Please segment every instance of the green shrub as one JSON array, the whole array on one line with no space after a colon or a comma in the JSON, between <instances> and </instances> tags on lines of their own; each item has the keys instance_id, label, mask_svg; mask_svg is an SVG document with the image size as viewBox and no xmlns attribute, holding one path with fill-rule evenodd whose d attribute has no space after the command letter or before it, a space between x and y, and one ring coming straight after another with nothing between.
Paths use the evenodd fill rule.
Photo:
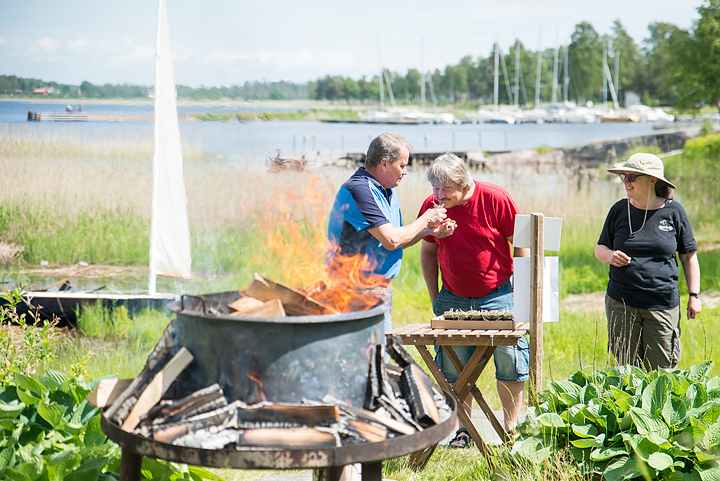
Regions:
<instances>
[{"instance_id":1,"label":"green shrub","mask_svg":"<svg viewBox=\"0 0 720 481\"><path fill-rule=\"evenodd\" d=\"M19 315L15 307L21 302L24 293L22 287L11 291L3 290L0 294L0 300L4 300L7 304L0 307L0 387L4 386L16 373L25 375L34 373L40 364L52 364L55 360L54 346L59 344L58 333L55 328L58 322L56 319L51 321L44 320L40 326L37 312L31 310L29 317L25 314Z\"/></svg>"},{"instance_id":2,"label":"green shrub","mask_svg":"<svg viewBox=\"0 0 720 481\"><path fill-rule=\"evenodd\" d=\"M520 437L513 447L512 456L529 464L541 464L554 453L560 451L569 452L575 460L579 473L590 476L601 475L608 481L640 478L651 479L718 480L720 452L720 377L706 378L713 362L706 362L684 370L647 372L631 366L622 366L588 374L578 371L565 381L551 382L549 389L538 394L538 406L529 408L526 419L517 427Z\"/></svg>"}]
</instances>

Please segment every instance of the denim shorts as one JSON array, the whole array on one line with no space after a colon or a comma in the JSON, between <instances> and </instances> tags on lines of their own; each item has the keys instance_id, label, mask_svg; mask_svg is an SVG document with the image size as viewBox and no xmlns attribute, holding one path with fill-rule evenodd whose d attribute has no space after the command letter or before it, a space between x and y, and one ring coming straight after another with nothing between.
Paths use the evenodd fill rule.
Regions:
<instances>
[{"instance_id":1,"label":"denim shorts","mask_svg":"<svg viewBox=\"0 0 720 481\"><path fill-rule=\"evenodd\" d=\"M471 310L493 310L514 309L514 297L509 279L484 297L474 298L459 296L451 292L443 286L433 305L433 313L438 316L451 309ZM516 346L498 346L495 350L493 355L496 371L496 380L510 382L520 382L529 380L529 345L527 339L523 335ZM453 384L459 375L450 361L439 346L435 346L436 354L436 362L448 381ZM474 352L476 346L454 346L453 348L461 361L466 364Z\"/></svg>"}]
</instances>

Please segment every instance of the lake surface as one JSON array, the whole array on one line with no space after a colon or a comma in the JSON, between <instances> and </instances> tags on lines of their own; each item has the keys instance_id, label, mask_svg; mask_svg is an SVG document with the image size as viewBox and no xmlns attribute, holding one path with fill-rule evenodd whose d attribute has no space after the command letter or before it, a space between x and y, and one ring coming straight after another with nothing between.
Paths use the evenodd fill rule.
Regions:
<instances>
[{"instance_id":1,"label":"lake surface","mask_svg":"<svg viewBox=\"0 0 720 481\"><path fill-rule=\"evenodd\" d=\"M180 121L180 128L183 142L190 147L227 156L232 161L263 163L270 156L308 152L364 152L372 138L385 130L394 130L404 137L418 150L427 149L441 151L456 149L512 150L537 148L543 145L556 148L577 144L653 134L653 123L541 124L518 124L403 125L326 123L317 121L231 122L214 122ZM38 100L21 102L7 101L0 102L0 134L15 137L60 138L82 142L152 142L154 125L150 122L27 122L28 110L46 113L65 111L65 104ZM139 115L153 114L153 104L105 104L93 103L83 105L85 113ZM197 104L177 106L180 113L220 112L225 113L243 110L300 110L296 108L281 109L252 105Z\"/></svg>"}]
</instances>

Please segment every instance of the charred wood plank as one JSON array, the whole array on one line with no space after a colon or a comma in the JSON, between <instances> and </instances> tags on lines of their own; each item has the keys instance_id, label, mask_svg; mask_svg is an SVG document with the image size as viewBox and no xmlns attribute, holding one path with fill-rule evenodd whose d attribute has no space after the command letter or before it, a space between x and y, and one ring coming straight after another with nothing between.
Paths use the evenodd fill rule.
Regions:
<instances>
[{"instance_id":1,"label":"charred wood plank","mask_svg":"<svg viewBox=\"0 0 720 481\"><path fill-rule=\"evenodd\" d=\"M96 387L87 397L88 403L92 406L98 408L104 408L112 404L124 391L128 386L132 383L133 379L102 379Z\"/></svg>"},{"instance_id":2,"label":"charred wood plank","mask_svg":"<svg viewBox=\"0 0 720 481\"><path fill-rule=\"evenodd\" d=\"M139 396L131 411L121 426L123 430L129 431L135 428L138 424L141 416L148 412L153 406L159 402L165 392L179 374L192 362L193 358L192 354L183 346L172 359L157 373L153 379L146 387Z\"/></svg>"},{"instance_id":3,"label":"charred wood plank","mask_svg":"<svg viewBox=\"0 0 720 481\"><path fill-rule=\"evenodd\" d=\"M430 380L421 369L414 363L405 367L400 379L400 384L403 395L406 400L415 419L424 427L435 425L440 423L439 413L432 394L432 384Z\"/></svg>"},{"instance_id":4,"label":"charred wood plank","mask_svg":"<svg viewBox=\"0 0 720 481\"><path fill-rule=\"evenodd\" d=\"M141 418L141 421L150 421L154 424L171 424L186 418L225 407L228 403L224 396L222 388L217 383L197 391L181 399L170 401L162 401L151 409L145 416Z\"/></svg>"},{"instance_id":5,"label":"charred wood plank","mask_svg":"<svg viewBox=\"0 0 720 481\"><path fill-rule=\"evenodd\" d=\"M246 291L246 295L250 296L265 302L275 299L280 299L288 315L296 316L332 314L338 314L334 310L321 305L314 300L303 293L264 278L255 273L253 280Z\"/></svg>"},{"instance_id":6,"label":"charred wood plank","mask_svg":"<svg viewBox=\"0 0 720 481\"><path fill-rule=\"evenodd\" d=\"M311 405L291 404L278 404L272 404L260 405L257 407L251 407L241 408L237 410L237 418L238 426L247 426L260 423L282 423L286 425L302 425L307 426L330 425L338 421L339 417L339 406L330 404L315 404Z\"/></svg>"},{"instance_id":7,"label":"charred wood plank","mask_svg":"<svg viewBox=\"0 0 720 481\"><path fill-rule=\"evenodd\" d=\"M229 314L233 316L239 315L243 315L242 313L248 310L256 308L263 305L263 301L250 296L243 295L243 297L239 298L227 306L234 311Z\"/></svg>"}]
</instances>

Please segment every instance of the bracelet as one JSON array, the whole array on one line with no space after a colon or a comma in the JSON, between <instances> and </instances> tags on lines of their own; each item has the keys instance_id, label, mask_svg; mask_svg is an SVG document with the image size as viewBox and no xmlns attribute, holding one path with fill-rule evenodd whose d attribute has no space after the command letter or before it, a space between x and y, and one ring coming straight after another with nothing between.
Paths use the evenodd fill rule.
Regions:
<instances>
[{"instance_id":1,"label":"bracelet","mask_svg":"<svg viewBox=\"0 0 720 481\"><path fill-rule=\"evenodd\" d=\"M699 293L691 292L689 292L688 295L690 297L694 297L699 298Z\"/></svg>"}]
</instances>

